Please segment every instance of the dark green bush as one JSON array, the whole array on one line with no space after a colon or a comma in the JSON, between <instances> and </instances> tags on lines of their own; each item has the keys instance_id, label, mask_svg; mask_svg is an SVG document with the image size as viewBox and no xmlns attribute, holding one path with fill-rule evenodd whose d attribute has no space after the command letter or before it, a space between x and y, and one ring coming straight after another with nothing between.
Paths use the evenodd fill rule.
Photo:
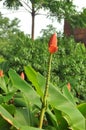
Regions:
<instances>
[{"instance_id":1,"label":"dark green bush","mask_svg":"<svg viewBox=\"0 0 86 130\"><path fill-rule=\"evenodd\" d=\"M86 91L85 87L86 83L86 49L84 45L85 44L77 43L75 42L73 38L60 37L59 40L58 44L59 48L58 52L53 55L52 69L52 73L51 80L54 84L58 85L58 87L62 88L63 84L68 84L66 83L70 82L72 90L75 96L79 98L81 100L86 100ZM46 76L47 64L49 52L48 51L48 40L40 38L33 41L26 35L26 36L22 33L18 33L18 35L16 35L10 39L10 43L6 48L1 50L3 56L5 60L5 62L4 67L6 64L6 68L12 68L16 70L19 74L22 70L23 72L23 67L29 64L30 65L37 71L38 71L45 76ZM6 70L7 72L7 69Z\"/></svg>"}]
</instances>

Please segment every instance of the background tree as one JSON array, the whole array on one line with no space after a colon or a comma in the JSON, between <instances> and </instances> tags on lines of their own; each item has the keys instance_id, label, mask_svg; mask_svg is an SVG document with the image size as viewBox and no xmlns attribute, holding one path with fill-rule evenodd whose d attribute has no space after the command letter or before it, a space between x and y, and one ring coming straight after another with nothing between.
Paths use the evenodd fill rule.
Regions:
<instances>
[{"instance_id":1,"label":"background tree","mask_svg":"<svg viewBox=\"0 0 86 130\"><path fill-rule=\"evenodd\" d=\"M44 0L39 1L41 0L5 0L4 5L12 9L13 8L18 9L20 5L21 6L22 6L31 14L32 20L32 27L31 38L34 39L34 30L35 20L35 16L40 14L40 9L44 9L49 11L49 13L45 15L52 17L56 17L55 18L60 21L62 19L68 17L66 18L71 17L71 13L72 11L72 15L75 11L75 6L73 5L73 1L71 0L57 0L59 1L53 0L46 0L48 1Z\"/></svg>"},{"instance_id":2,"label":"background tree","mask_svg":"<svg viewBox=\"0 0 86 130\"><path fill-rule=\"evenodd\" d=\"M4 5L8 7L9 8L14 9L12 8L17 9L19 9L20 6L22 6L31 14L32 20L32 25L31 34L31 38L34 39L34 32L35 20L35 16L39 14L40 9L42 8L42 4L45 3L45 0L40 0L42 1L38 0L5 0Z\"/></svg>"},{"instance_id":3,"label":"background tree","mask_svg":"<svg viewBox=\"0 0 86 130\"><path fill-rule=\"evenodd\" d=\"M13 52L10 52L11 49L15 40L16 43L17 45L18 43L16 39L20 38L18 36L18 35L24 33L22 32L17 28L19 28L18 23L19 25L19 20L16 18L11 21L9 18L5 17L4 18L0 12L0 63L3 61L4 64L4 61L9 60L9 57L11 57L12 53ZM7 66L6 62L4 65L6 64L5 68L6 68L7 71L6 65ZM16 49L15 52L16 54ZM9 55L8 54L9 52Z\"/></svg>"},{"instance_id":4,"label":"background tree","mask_svg":"<svg viewBox=\"0 0 86 130\"><path fill-rule=\"evenodd\" d=\"M75 14L72 14L71 19L70 18L69 23L72 28L72 29L79 28L86 28L86 8L83 8L82 11L78 12L74 15ZM76 20L76 18L77 18L77 19Z\"/></svg>"},{"instance_id":5,"label":"background tree","mask_svg":"<svg viewBox=\"0 0 86 130\"><path fill-rule=\"evenodd\" d=\"M42 36L43 39L47 39L55 32L57 32L56 28L52 26L54 25L50 24L46 26L46 28L41 30L40 32Z\"/></svg>"},{"instance_id":6,"label":"background tree","mask_svg":"<svg viewBox=\"0 0 86 130\"><path fill-rule=\"evenodd\" d=\"M75 9L76 6L73 4L73 0L47 0L47 2L48 3L44 4L45 10L46 8L49 12L48 11L48 16L50 16L52 18L53 17L59 21L59 22L63 19L71 19L71 16L77 12Z\"/></svg>"},{"instance_id":7,"label":"background tree","mask_svg":"<svg viewBox=\"0 0 86 130\"><path fill-rule=\"evenodd\" d=\"M23 67L27 65L31 65L35 70L39 72L43 75L45 76L46 75L47 67L48 56L49 54L47 50L47 45L49 38L51 34L50 33L56 29L51 26L47 26L47 29L42 30L42 37L39 37L39 39L35 39L34 42L30 37L19 30L20 31L11 31L12 30L16 29L19 26L16 24L12 24L14 20L13 21L9 21L9 19L5 21L3 20L7 18L5 17L6 18L1 17L1 21L3 21L1 30L1 36L3 35L4 37L5 38L1 37L0 40L0 69L4 70L4 72L8 72L9 69L12 68L18 72L19 74L21 71L25 71ZM52 63L52 70L51 81L60 88L62 89L62 86L67 83L70 82L72 91L77 98L81 100L79 101L86 101L86 91L85 87L86 83L85 77L86 79L86 50L84 45L82 44L76 44L76 42L71 38L67 38L63 36L61 37L62 36L58 37L58 41L59 51L54 55L54 59ZM7 35L4 36L4 32L3 34L5 27L9 29L5 30ZM46 38L46 34L47 32L47 36ZM9 32L8 34L9 31L10 29L10 34ZM8 27L9 24L9 28ZM3 27L4 25L4 29Z\"/></svg>"},{"instance_id":8,"label":"background tree","mask_svg":"<svg viewBox=\"0 0 86 130\"><path fill-rule=\"evenodd\" d=\"M20 21L16 18L11 21L10 22L9 18L5 17L4 18L0 12L0 37L1 39L5 39L5 38L9 39L9 35L10 36L20 31L19 30L18 28L20 27L18 25Z\"/></svg>"}]
</instances>

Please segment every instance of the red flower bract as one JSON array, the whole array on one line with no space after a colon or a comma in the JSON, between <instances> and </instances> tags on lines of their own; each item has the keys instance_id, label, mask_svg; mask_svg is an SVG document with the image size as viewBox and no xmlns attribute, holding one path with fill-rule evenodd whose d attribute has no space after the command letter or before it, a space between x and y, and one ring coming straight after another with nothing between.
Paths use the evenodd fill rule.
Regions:
<instances>
[{"instance_id":1,"label":"red flower bract","mask_svg":"<svg viewBox=\"0 0 86 130\"><path fill-rule=\"evenodd\" d=\"M57 34L55 32L51 37L48 44L48 48L50 53L54 53L58 50L57 41Z\"/></svg>"},{"instance_id":2,"label":"red flower bract","mask_svg":"<svg viewBox=\"0 0 86 130\"><path fill-rule=\"evenodd\" d=\"M4 76L3 71L4 70L0 70L0 77L3 77Z\"/></svg>"},{"instance_id":3,"label":"red flower bract","mask_svg":"<svg viewBox=\"0 0 86 130\"><path fill-rule=\"evenodd\" d=\"M71 91L71 86L69 82L67 85L68 90Z\"/></svg>"},{"instance_id":4,"label":"red flower bract","mask_svg":"<svg viewBox=\"0 0 86 130\"><path fill-rule=\"evenodd\" d=\"M24 81L25 77L24 72L21 72L20 76Z\"/></svg>"}]
</instances>

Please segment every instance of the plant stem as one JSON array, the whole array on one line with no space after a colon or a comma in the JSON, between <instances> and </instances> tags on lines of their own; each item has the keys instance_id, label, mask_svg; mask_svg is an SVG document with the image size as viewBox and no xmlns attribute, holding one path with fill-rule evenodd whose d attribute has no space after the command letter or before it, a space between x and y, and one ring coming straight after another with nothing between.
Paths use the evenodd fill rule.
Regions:
<instances>
[{"instance_id":1,"label":"plant stem","mask_svg":"<svg viewBox=\"0 0 86 130\"><path fill-rule=\"evenodd\" d=\"M52 54L50 54L49 59L48 65L48 69L46 81L45 89L42 102L42 106L40 115L39 128L42 128L44 116L47 106L47 100L48 94L49 84L50 78L51 64L52 58Z\"/></svg>"}]
</instances>

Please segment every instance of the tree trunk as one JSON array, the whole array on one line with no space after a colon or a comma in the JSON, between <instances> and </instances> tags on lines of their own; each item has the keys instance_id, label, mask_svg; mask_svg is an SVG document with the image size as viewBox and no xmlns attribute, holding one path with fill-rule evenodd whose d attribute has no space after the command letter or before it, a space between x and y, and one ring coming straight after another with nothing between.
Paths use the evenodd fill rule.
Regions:
<instances>
[{"instance_id":1,"label":"tree trunk","mask_svg":"<svg viewBox=\"0 0 86 130\"><path fill-rule=\"evenodd\" d=\"M35 15L34 4L32 4L32 15L31 13L32 17L32 30L31 37L33 41L34 39L34 33L35 21Z\"/></svg>"}]
</instances>

